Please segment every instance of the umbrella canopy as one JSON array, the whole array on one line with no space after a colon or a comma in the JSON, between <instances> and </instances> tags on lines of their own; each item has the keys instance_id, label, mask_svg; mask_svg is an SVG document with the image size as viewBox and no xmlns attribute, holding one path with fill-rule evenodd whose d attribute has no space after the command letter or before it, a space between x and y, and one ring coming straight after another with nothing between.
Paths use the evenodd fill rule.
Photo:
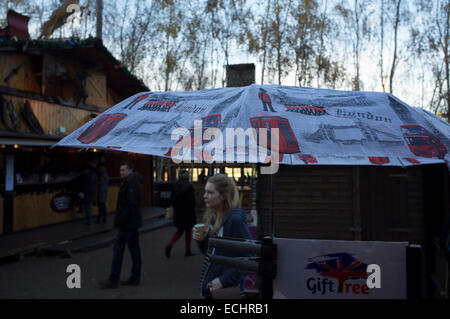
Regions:
<instances>
[{"instance_id":1,"label":"umbrella canopy","mask_svg":"<svg viewBox=\"0 0 450 319\"><path fill-rule=\"evenodd\" d=\"M389 93L345 91L269 85L252 85L245 87L212 89L199 91L177 92L143 92L130 97L107 110L60 141L56 146L107 149L169 157L177 161L187 161L268 163L271 152L279 149L278 163L293 165L374 165L405 166L445 162L450 163L450 125L423 109L410 107Z\"/></svg>"}]
</instances>

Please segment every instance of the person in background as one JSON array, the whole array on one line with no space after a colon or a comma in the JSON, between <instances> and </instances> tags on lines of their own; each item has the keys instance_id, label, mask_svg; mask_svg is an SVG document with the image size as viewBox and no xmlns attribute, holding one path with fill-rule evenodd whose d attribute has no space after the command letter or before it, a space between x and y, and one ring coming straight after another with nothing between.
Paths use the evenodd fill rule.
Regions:
<instances>
[{"instance_id":1,"label":"person in background","mask_svg":"<svg viewBox=\"0 0 450 319\"><path fill-rule=\"evenodd\" d=\"M247 272L234 268L210 263L206 253L232 257L242 257L238 254L218 249L207 251L207 239L214 236L221 237L227 237L247 239L252 239L246 221L246 213L238 207L239 203L239 194L234 180L223 174L219 174L209 178L205 186L204 202L207 210L204 216L205 220L206 235L202 240L199 233L194 227L193 234L193 238L198 241L199 247L202 252L206 256L202 272L200 289L202 296L208 299L212 297L211 291L218 289L234 286L239 286L242 294L244 287L244 278Z\"/></svg>"},{"instance_id":2,"label":"person in background","mask_svg":"<svg viewBox=\"0 0 450 319\"><path fill-rule=\"evenodd\" d=\"M128 280L122 282L123 285L131 285L135 286L139 285L140 281L142 261L141 256L139 240L139 233L138 229L142 226L141 201L142 197L142 177L138 172L133 172L131 164L123 162L120 166L120 175L123 180L119 188L116 213L114 222L114 226L118 228L117 235L113 250L113 256L111 272L109 278L99 283L102 289L118 288L119 284L124 251L127 244L131 253L132 263L132 273Z\"/></svg>"},{"instance_id":3,"label":"person in background","mask_svg":"<svg viewBox=\"0 0 450 319\"><path fill-rule=\"evenodd\" d=\"M93 159L88 161L88 166L85 170L81 178L82 182L82 190L78 197L81 199L83 209L84 209L86 216L86 225L92 225L92 214L91 207L92 203L96 201L97 197L97 174L95 168L95 163Z\"/></svg>"},{"instance_id":4,"label":"person in background","mask_svg":"<svg viewBox=\"0 0 450 319\"><path fill-rule=\"evenodd\" d=\"M177 231L172 237L169 244L165 248L165 254L168 259L171 255L171 250L176 241L185 233L185 256L195 256L191 251L192 227L196 224L195 205L195 195L193 186L189 182L189 173L186 171L181 171L179 175L178 181L174 184L171 196L171 200L174 212L174 225L177 229Z\"/></svg>"},{"instance_id":5,"label":"person in background","mask_svg":"<svg viewBox=\"0 0 450 319\"><path fill-rule=\"evenodd\" d=\"M104 163L101 163L98 168L97 170L98 176L98 194L97 198L98 212L97 223L101 222L106 223L106 204L108 188L109 180L108 171L107 173L106 167Z\"/></svg>"}]
</instances>

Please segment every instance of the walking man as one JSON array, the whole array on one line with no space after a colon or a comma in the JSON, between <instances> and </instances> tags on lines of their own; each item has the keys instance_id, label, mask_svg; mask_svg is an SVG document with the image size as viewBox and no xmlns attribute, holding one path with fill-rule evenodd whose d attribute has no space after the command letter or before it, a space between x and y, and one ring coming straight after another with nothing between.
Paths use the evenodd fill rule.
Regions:
<instances>
[{"instance_id":1,"label":"walking man","mask_svg":"<svg viewBox=\"0 0 450 319\"><path fill-rule=\"evenodd\" d=\"M125 248L127 244L131 254L132 264L131 275L128 280L121 283L124 285L139 285L141 270L141 255L139 241L139 233L138 229L142 226L142 217L140 208L142 193L141 187L142 181L141 175L137 172L133 172L131 164L127 163L122 163L120 167L120 175L123 180L118 194L116 214L114 224L118 229L113 251L112 269L109 278L99 283L103 289L112 288L117 288L119 284L123 258Z\"/></svg>"}]
</instances>

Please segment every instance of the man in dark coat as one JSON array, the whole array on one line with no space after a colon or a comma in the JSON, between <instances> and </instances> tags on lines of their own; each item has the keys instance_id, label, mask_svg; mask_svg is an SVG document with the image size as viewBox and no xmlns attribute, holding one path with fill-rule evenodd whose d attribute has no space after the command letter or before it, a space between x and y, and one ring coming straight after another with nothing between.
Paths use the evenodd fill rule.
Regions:
<instances>
[{"instance_id":1,"label":"man in dark coat","mask_svg":"<svg viewBox=\"0 0 450 319\"><path fill-rule=\"evenodd\" d=\"M142 176L138 173L133 173L130 163L123 163L120 167L120 176L124 179L119 189L116 214L114 224L118 228L117 237L114 245L112 267L110 277L106 280L99 283L104 288L117 288L119 284L121 270L124 251L127 243L131 254L132 262L132 273L130 279L121 283L125 285L139 285L141 270L141 255L139 241L139 233L138 229L142 226L142 217L140 208L142 195Z\"/></svg>"}]
</instances>

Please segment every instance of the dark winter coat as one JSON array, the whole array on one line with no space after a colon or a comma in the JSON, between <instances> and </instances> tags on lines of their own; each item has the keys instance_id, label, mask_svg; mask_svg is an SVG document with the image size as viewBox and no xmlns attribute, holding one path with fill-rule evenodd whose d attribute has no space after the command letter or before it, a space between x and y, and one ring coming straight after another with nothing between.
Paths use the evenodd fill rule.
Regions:
<instances>
[{"instance_id":1,"label":"dark winter coat","mask_svg":"<svg viewBox=\"0 0 450 319\"><path fill-rule=\"evenodd\" d=\"M92 202L96 200L97 200L97 174L95 170L96 169L90 168L88 171L83 174L81 178L82 182L82 192L84 195L83 202L88 203Z\"/></svg>"},{"instance_id":2,"label":"dark winter coat","mask_svg":"<svg viewBox=\"0 0 450 319\"><path fill-rule=\"evenodd\" d=\"M138 173L132 173L126 177L120 186L117 202L116 214L114 223L115 227L127 230L135 230L142 226L141 204L142 194L142 176Z\"/></svg>"},{"instance_id":3,"label":"dark winter coat","mask_svg":"<svg viewBox=\"0 0 450 319\"><path fill-rule=\"evenodd\" d=\"M107 172L106 169L100 169L98 172L98 203L105 203L107 199L107 194L109 181L109 177Z\"/></svg>"},{"instance_id":4,"label":"dark winter coat","mask_svg":"<svg viewBox=\"0 0 450 319\"><path fill-rule=\"evenodd\" d=\"M206 285L214 279L218 277L224 288L238 285L243 291L244 285L244 279L247 273L248 272L235 268L211 263L205 273L201 283L201 287L202 295L206 297L210 296L210 292L206 290ZM246 220L247 217L244 211L237 207L236 207L226 215L222 223L223 231L222 237L240 238L243 239L252 239ZM217 255L233 257L244 257L247 255L220 249L216 249L213 255ZM207 254L207 236L204 241L199 242L199 247L203 254Z\"/></svg>"},{"instance_id":5,"label":"dark winter coat","mask_svg":"<svg viewBox=\"0 0 450 319\"><path fill-rule=\"evenodd\" d=\"M188 190L184 191L178 189L177 184L175 184L172 191L171 197L171 201L174 211L174 226L178 228L184 228L182 229L192 228L196 224L195 203L195 195L193 187L189 184Z\"/></svg>"}]
</instances>

